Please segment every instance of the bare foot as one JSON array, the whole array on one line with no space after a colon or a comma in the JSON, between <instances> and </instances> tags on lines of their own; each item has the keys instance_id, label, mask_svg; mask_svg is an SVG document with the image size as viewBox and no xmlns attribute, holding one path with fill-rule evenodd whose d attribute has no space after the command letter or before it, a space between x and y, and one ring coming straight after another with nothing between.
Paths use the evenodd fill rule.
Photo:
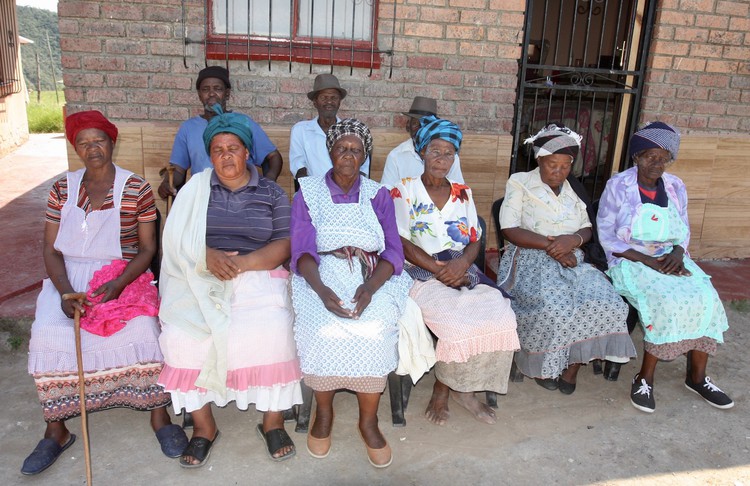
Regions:
<instances>
[{"instance_id":1,"label":"bare foot","mask_svg":"<svg viewBox=\"0 0 750 486\"><path fill-rule=\"evenodd\" d=\"M316 408L314 420L309 433L315 438L324 439L330 436L333 422L333 408L328 409L318 406Z\"/></svg>"},{"instance_id":2,"label":"bare foot","mask_svg":"<svg viewBox=\"0 0 750 486\"><path fill-rule=\"evenodd\" d=\"M473 392L464 393L451 390L450 396L459 404L473 414L473 416L479 421L488 424L492 424L496 423L496 416L494 410L487 405L479 401L475 396Z\"/></svg>"},{"instance_id":3,"label":"bare foot","mask_svg":"<svg viewBox=\"0 0 750 486\"><path fill-rule=\"evenodd\" d=\"M450 388L444 384L437 380L436 381L433 390L432 396L425 412L426 419L436 425L444 425L449 418L450 414L448 405L448 401L450 392Z\"/></svg>"},{"instance_id":4,"label":"bare foot","mask_svg":"<svg viewBox=\"0 0 750 486\"><path fill-rule=\"evenodd\" d=\"M360 420L359 425L359 430L365 444L372 449L380 449L386 446L387 442L379 428L376 421L373 425L373 423L366 423Z\"/></svg>"}]
</instances>

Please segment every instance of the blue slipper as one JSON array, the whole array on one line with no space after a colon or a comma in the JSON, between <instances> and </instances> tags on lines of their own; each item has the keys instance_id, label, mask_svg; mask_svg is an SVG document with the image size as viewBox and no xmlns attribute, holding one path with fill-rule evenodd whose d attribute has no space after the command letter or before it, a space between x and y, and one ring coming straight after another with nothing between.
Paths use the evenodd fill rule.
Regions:
<instances>
[{"instance_id":1,"label":"blue slipper","mask_svg":"<svg viewBox=\"0 0 750 486\"><path fill-rule=\"evenodd\" d=\"M175 424L169 424L161 428L155 433L156 437L159 442L162 451L167 457L172 458L180 457L185 449L188 445L188 439L182 427Z\"/></svg>"},{"instance_id":2,"label":"blue slipper","mask_svg":"<svg viewBox=\"0 0 750 486\"><path fill-rule=\"evenodd\" d=\"M66 449L70 447L75 442L76 438L75 434L70 434L70 439L61 447L55 440L47 438L43 439L39 442L34 450L25 460L21 469L21 473L25 475L34 475L40 473L52 465Z\"/></svg>"}]
</instances>

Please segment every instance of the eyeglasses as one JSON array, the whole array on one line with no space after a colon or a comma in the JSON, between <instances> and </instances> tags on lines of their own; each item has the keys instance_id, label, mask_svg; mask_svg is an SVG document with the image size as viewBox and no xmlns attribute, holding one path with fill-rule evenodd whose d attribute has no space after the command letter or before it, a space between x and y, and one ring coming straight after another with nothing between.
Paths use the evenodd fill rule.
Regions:
<instances>
[{"instance_id":1,"label":"eyeglasses","mask_svg":"<svg viewBox=\"0 0 750 486\"><path fill-rule=\"evenodd\" d=\"M435 160L442 159L448 159L453 160L455 156L455 151L451 151L441 152L439 150L429 149L425 151L425 157L427 157Z\"/></svg>"},{"instance_id":2,"label":"eyeglasses","mask_svg":"<svg viewBox=\"0 0 750 486\"><path fill-rule=\"evenodd\" d=\"M670 156L666 156L654 154L649 154L636 157L636 160L640 163L651 166L654 165L661 165L667 167L674 163L674 159Z\"/></svg>"}]
</instances>

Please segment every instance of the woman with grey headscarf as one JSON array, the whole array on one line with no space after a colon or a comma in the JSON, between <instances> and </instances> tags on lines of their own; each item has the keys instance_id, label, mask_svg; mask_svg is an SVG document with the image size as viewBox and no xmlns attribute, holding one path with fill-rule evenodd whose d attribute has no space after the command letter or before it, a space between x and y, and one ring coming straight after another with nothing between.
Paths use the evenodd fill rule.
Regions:
<instances>
[{"instance_id":1,"label":"woman with grey headscarf","mask_svg":"<svg viewBox=\"0 0 750 486\"><path fill-rule=\"evenodd\" d=\"M592 238L591 224L586 211L586 206L573 190L566 178L579 151L581 136L569 129L551 124L525 142L532 144L539 167L531 172L513 174L507 182L505 199L500 212L500 227L509 247L502 257L497 282L514 297L512 304L516 313L521 351L516 354L516 363L522 373L535 379L540 386L567 394L574 393L579 366L594 359L605 359L615 362L626 362L636 354L626 326L628 307L603 274L592 265L584 262L581 247Z\"/></svg>"},{"instance_id":2,"label":"woman with grey headscarf","mask_svg":"<svg viewBox=\"0 0 750 486\"><path fill-rule=\"evenodd\" d=\"M360 167L372 150L372 137L366 125L354 119L345 119L331 126L327 133L327 146L333 167L325 176L300 178L300 190L292 201L291 256L293 302L296 314L295 334L304 380L315 392L316 413L307 438L308 451L314 458L325 458L331 449L331 431L334 417L332 403L336 389L347 389L356 392L359 407L359 431L365 443L370 464L379 468L390 466L392 458L391 450L378 427L377 412L380 396L385 388L387 375L397 367L398 320L403 312L412 280L406 273L402 273L404 256L395 221L394 206L387 189L361 175Z\"/></svg>"},{"instance_id":3,"label":"woman with grey headscarf","mask_svg":"<svg viewBox=\"0 0 750 486\"><path fill-rule=\"evenodd\" d=\"M652 122L634 133L630 140L629 151L635 166L610 179L601 198L597 219L600 240L608 258L609 274L616 289L637 309L644 332L644 356L641 369L634 377L631 389L631 403L640 410L651 414L655 409L653 386L657 360L672 360L684 354L688 356L685 386L716 408L729 410L735 403L705 375L708 356L714 354L728 327L725 311L709 277L691 260L687 251L690 235L687 207L687 193L684 183L677 177L665 172L677 157L681 137L675 128L662 122Z\"/></svg>"}]
</instances>

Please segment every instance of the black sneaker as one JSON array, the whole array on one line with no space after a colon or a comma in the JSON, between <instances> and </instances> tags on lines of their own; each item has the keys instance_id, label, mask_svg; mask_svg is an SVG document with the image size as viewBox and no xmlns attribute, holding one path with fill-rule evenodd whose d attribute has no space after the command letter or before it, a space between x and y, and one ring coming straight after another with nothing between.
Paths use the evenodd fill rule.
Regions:
<instances>
[{"instance_id":1,"label":"black sneaker","mask_svg":"<svg viewBox=\"0 0 750 486\"><path fill-rule=\"evenodd\" d=\"M685 384L686 388L700 395L706 402L715 407L721 409L728 409L733 407L734 403L730 397L729 397L711 381L710 377L705 377L704 382L697 384L693 384L689 376L686 379Z\"/></svg>"},{"instance_id":2,"label":"black sneaker","mask_svg":"<svg viewBox=\"0 0 750 486\"><path fill-rule=\"evenodd\" d=\"M645 379L642 379L636 374L632 381L631 392L631 403L637 409L647 413L653 413L655 409L655 399L653 393L653 387L647 383Z\"/></svg>"}]
</instances>

